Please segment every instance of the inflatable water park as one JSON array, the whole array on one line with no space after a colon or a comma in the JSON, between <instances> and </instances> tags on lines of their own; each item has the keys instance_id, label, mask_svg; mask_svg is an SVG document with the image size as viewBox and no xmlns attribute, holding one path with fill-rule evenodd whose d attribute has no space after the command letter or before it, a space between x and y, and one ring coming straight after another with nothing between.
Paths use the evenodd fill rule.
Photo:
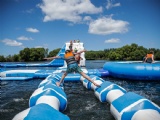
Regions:
<instances>
[{"instance_id":1,"label":"inflatable water park","mask_svg":"<svg viewBox=\"0 0 160 120\"><path fill-rule=\"evenodd\" d=\"M59 87L55 83L60 81L63 73L67 67L65 61L61 59L55 59L48 63L42 64L1 64L0 81L10 81L17 80L21 81L28 80L33 80L37 78L42 79L38 87L32 94L29 99L29 107L21 112L16 114L13 118L13 120L70 120L69 116L65 115L64 112L67 108L67 95L65 92L64 86L65 82L81 82L84 88L89 89L87 90L92 90L95 96L100 102L105 103L109 103L110 107L110 112L116 120L160 120L160 107L156 104L150 100L140 95L133 92L128 91L122 87L106 79L104 80L105 77L114 77L120 79L118 80L124 79L138 81L144 80L151 81L155 81L160 80L160 63L156 62L151 64L149 63L143 63L139 61L135 62L134 61L120 62L107 62L103 65L102 69L87 69L85 66L86 59L85 58L85 53L81 53L81 58L84 58L80 62L81 67L83 72L89 76L94 82L100 85L100 87L95 86L95 85L77 73L72 73L67 75L63 82ZM49 70L39 69L30 69L32 70L24 69L19 69L7 70L2 68L13 68L30 67L34 66L39 67L58 67L54 70L50 69ZM68 41L62 48L56 56L64 56L66 50L68 50L70 43ZM73 43L73 49L77 49L79 51L84 49L84 44L80 42L75 42L77 43Z\"/></svg>"}]
</instances>

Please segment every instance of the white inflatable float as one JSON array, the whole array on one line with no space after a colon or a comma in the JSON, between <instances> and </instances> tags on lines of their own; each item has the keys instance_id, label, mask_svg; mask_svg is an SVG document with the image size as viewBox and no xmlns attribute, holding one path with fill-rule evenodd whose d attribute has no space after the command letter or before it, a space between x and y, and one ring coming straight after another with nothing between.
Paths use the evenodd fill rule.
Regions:
<instances>
[{"instance_id":1,"label":"white inflatable float","mask_svg":"<svg viewBox=\"0 0 160 120\"><path fill-rule=\"evenodd\" d=\"M29 108L17 114L13 119L14 120L70 120L68 116L67 116L60 112L63 111L67 108L67 98L65 92L63 91L63 87L57 87L55 83L60 80L60 76L59 78L57 75L53 75L50 77L48 76L45 80L41 82L38 89L34 91L30 98L29 103Z\"/></svg>"},{"instance_id":2,"label":"white inflatable float","mask_svg":"<svg viewBox=\"0 0 160 120\"><path fill-rule=\"evenodd\" d=\"M83 86L89 89L93 88L95 95L101 102L106 102L110 103L110 109L111 113L114 117L117 120L160 120L160 107L151 101L143 97L132 92L128 92L123 88L122 87L111 82L105 81L104 80L100 78L95 76L91 76L94 81L101 84L101 87L98 88L85 79L81 82L83 82Z\"/></svg>"}]
</instances>

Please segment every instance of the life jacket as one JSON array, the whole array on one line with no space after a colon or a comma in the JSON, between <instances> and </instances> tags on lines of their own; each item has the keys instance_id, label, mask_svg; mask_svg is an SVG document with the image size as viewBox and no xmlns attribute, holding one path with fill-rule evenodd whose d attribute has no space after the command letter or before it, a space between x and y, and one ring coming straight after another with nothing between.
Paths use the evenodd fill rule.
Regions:
<instances>
[{"instance_id":1,"label":"life jacket","mask_svg":"<svg viewBox=\"0 0 160 120\"><path fill-rule=\"evenodd\" d=\"M147 58L146 62L151 63L152 63L152 58L153 54L147 54L146 58L147 56Z\"/></svg>"},{"instance_id":2,"label":"life jacket","mask_svg":"<svg viewBox=\"0 0 160 120\"><path fill-rule=\"evenodd\" d=\"M72 51L68 51L70 52L65 53L64 57L67 64L68 65L73 63L77 63L76 62L74 55Z\"/></svg>"},{"instance_id":3,"label":"life jacket","mask_svg":"<svg viewBox=\"0 0 160 120\"><path fill-rule=\"evenodd\" d=\"M154 54L147 54L147 58L152 58L152 55Z\"/></svg>"}]
</instances>

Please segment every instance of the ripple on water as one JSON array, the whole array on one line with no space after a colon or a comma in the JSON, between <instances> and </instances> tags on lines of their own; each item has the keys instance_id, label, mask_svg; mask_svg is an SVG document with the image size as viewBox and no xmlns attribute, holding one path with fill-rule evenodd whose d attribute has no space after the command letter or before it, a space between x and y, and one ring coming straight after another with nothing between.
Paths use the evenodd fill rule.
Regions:
<instances>
[{"instance_id":1,"label":"ripple on water","mask_svg":"<svg viewBox=\"0 0 160 120\"><path fill-rule=\"evenodd\" d=\"M20 102L25 100L22 98L13 98L14 103L15 102Z\"/></svg>"},{"instance_id":2,"label":"ripple on water","mask_svg":"<svg viewBox=\"0 0 160 120\"><path fill-rule=\"evenodd\" d=\"M85 88L83 86L81 82L77 82L79 83L65 83L65 89L64 89L67 96L68 101L68 105L66 111L65 109L64 113L69 116L71 120L115 120L111 114L109 108L110 106L111 105L106 102L107 103L101 103L95 96L93 90L88 90ZM75 88L77 89L74 89Z\"/></svg>"}]
</instances>

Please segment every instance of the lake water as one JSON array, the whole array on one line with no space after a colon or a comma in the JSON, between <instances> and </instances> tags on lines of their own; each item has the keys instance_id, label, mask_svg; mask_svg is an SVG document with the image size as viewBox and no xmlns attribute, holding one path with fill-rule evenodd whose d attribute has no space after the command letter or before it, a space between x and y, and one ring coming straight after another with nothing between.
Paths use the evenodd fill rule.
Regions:
<instances>
[{"instance_id":1,"label":"lake water","mask_svg":"<svg viewBox=\"0 0 160 120\"><path fill-rule=\"evenodd\" d=\"M67 108L63 113L69 116L71 120L115 120L113 116L111 115L110 110L110 104L106 102L107 103L101 103L95 96L93 91L92 90L88 90L84 88L81 82L66 82L64 88L64 90L67 96L68 103ZM35 80L25 81L1 81L0 96L0 119L3 120L10 120L18 113L28 108L29 106L29 99L32 94L37 88L42 79L33 79ZM102 79L107 80L117 84L121 86L129 92L134 92L152 101L158 105L160 106L160 82L158 81L133 81L111 78L107 77L109 78L104 78ZM89 69L102 68L106 61L98 60L94 60L92 61L86 61L86 68ZM39 68L13 68L16 69L41 69ZM53 69L50 67L48 68L44 68L47 69Z\"/></svg>"}]
</instances>

